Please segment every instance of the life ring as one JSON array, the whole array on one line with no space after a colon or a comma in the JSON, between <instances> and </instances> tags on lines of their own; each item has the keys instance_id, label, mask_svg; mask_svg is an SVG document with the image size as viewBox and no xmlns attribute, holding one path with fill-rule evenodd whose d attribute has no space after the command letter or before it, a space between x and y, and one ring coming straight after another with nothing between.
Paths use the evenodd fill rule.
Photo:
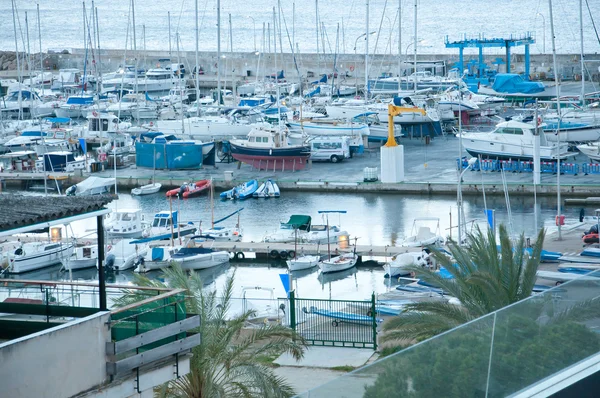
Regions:
<instances>
[{"instance_id":1,"label":"life ring","mask_svg":"<svg viewBox=\"0 0 600 398\"><path fill-rule=\"evenodd\" d=\"M350 69L351 72L353 72L355 68L354 65L351 65L349 69Z\"/></svg>"},{"instance_id":2,"label":"life ring","mask_svg":"<svg viewBox=\"0 0 600 398\"><path fill-rule=\"evenodd\" d=\"M109 252L112 248L112 246L111 245L107 245L107 252Z\"/></svg>"},{"instance_id":3,"label":"life ring","mask_svg":"<svg viewBox=\"0 0 600 398\"><path fill-rule=\"evenodd\" d=\"M542 118L538 116L537 120L537 124L539 127L542 123Z\"/></svg>"},{"instance_id":4,"label":"life ring","mask_svg":"<svg viewBox=\"0 0 600 398\"><path fill-rule=\"evenodd\" d=\"M280 258L283 260L287 259L288 255L288 252L284 250L282 250L279 254Z\"/></svg>"},{"instance_id":5,"label":"life ring","mask_svg":"<svg viewBox=\"0 0 600 398\"><path fill-rule=\"evenodd\" d=\"M237 252L236 254L235 252L234 259L238 260L243 259L245 259L245 254L242 252Z\"/></svg>"},{"instance_id":6,"label":"life ring","mask_svg":"<svg viewBox=\"0 0 600 398\"><path fill-rule=\"evenodd\" d=\"M288 254L289 258L293 258L297 255L296 254L294 250L289 250L287 254Z\"/></svg>"},{"instance_id":7,"label":"life ring","mask_svg":"<svg viewBox=\"0 0 600 398\"><path fill-rule=\"evenodd\" d=\"M238 236L239 234L239 232L238 231L234 231L233 234L234 236Z\"/></svg>"},{"instance_id":8,"label":"life ring","mask_svg":"<svg viewBox=\"0 0 600 398\"><path fill-rule=\"evenodd\" d=\"M279 253L276 249L270 251L269 256L274 259L279 258Z\"/></svg>"}]
</instances>

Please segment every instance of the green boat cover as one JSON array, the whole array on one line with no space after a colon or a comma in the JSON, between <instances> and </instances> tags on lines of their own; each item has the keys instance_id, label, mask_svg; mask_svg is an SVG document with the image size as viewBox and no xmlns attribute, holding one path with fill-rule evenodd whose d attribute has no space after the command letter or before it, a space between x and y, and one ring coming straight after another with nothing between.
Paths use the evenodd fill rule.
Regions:
<instances>
[{"instance_id":1,"label":"green boat cover","mask_svg":"<svg viewBox=\"0 0 600 398\"><path fill-rule=\"evenodd\" d=\"M300 230L303 230L308 231L310 227L311 223L311 217L306 215L292 215L286 224L291 226L296 227Z\"/></svg>"}]
</instances>

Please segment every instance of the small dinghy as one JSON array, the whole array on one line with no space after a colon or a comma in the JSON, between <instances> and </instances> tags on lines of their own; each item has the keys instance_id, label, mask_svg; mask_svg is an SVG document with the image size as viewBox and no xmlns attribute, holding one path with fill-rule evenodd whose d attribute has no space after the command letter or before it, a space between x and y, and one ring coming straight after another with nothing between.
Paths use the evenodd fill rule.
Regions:
<instances>
[{"instance_id":1,"label":"small dinghy","mask_svg":"<svg viewBox=\"0 0 600 398\"><path fill-rule=\"evenodd\" d=\"M135 195L137 196L153 194L159 192L163 184L159 183L151 183L153 184L148 184L131 190L131 195Z\"/></svg>"},{"instance_id":2,"label":"small dinghy","mask_svg":"<svg viewBox=\"0 0 600 398\"><path fill-rule=\"evenodd\" d=\"M263 198L280 197L280 191L278 185L274 181L269 179L262 184L260 186L253 194L252 196L256 198Z\"/></svg>"},{"instance_id":3,"label":"small dinghy","mask_svg":"<svg viewBox=\"0 0 600 398\"><path fill-rule=\"evenodd\" d=\"M414 220L411 235L407 237L401 242L400 246L407 247L423 247L425 246L442 244L444 242L444 238L440 234L439 218L433 218L430 217L426 218L418 218ZM422 221L433 221L437 222L436 230L433 233L428 226L419 226L417 229L417 223Z\"/></svg>"},{"instance_id":4,"label":"small dinghy","mask_svg":"<svg viewBox=\"0 0 600 398\"><path fill-rule=\"evenodd\" d=\"M166 195L168 197L175 196L179 196L179 198L189 198L194 197L199 195L211 187L211 180L201 180L194 183L184 183L181 187L174 189L168 191Z\"/></svg>"},{"instance_id":5,"label":"small dinghy","mask_svg":"<svg viewBox=\"0 0 600 398\"><path fill-rule=\"evenodd\" d=\"M235 187L230 190L221 193L220 196L221 199L233 199L231 200L238 199L243 200L251 197L258 188L258 184L257 180L251 180Z\"/></svg>"}]
</instances>

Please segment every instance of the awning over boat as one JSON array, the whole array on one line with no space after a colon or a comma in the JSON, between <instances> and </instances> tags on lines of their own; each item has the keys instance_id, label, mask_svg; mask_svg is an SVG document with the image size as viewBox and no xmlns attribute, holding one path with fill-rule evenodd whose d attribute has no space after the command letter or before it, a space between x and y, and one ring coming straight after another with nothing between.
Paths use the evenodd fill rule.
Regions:
<instances>
[{"instance_id":1,"label":"awning over boat","mask_svg":"<svg viewBox=\"0 0 600 398\"><path fill-rule=\"evenodd\" d=\"M311 222L311 218L310 216L302 215L292 215L286 224L294 227L299 229L300 230L308 230L310 227Z\"/></svg>"}]
</instances>

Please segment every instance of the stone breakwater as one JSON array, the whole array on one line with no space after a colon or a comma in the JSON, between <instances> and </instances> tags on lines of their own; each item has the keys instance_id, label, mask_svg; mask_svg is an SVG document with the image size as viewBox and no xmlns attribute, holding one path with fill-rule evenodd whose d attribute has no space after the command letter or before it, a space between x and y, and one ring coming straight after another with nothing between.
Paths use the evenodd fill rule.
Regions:
<instances>
[{"instance_id":1,"label":"stone breakwater","mask_svg":"<svg viewBox=\"0 0 600 398\"><path fill-rule=\"evenodd\" d=\"M17 65L16 52L12 51L0 51L0 71L10 71L17 70ZM31 54L31 70L39 70L40 60L40 52L35 54ZM27 59L27 54L24 52L19 52L19 56L21 64L20 66L25 70L29 70ZM41 54L46 61L49 54ZM44 67L45 69L49 68L47 61Z\"/></svg>"}]
</instances>

